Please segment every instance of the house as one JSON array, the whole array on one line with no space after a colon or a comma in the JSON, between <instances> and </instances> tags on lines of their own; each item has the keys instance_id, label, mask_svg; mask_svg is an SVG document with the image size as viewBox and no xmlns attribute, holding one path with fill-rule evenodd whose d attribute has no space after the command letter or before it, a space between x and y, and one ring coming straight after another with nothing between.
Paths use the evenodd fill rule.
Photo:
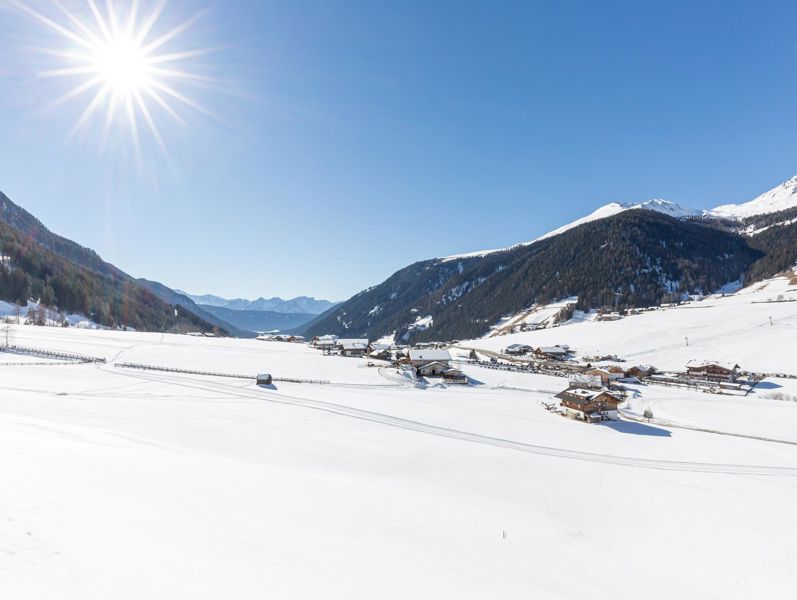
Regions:
<instances>
[{"instance_id":1,"label":"house","mask_svg":"<svg viewBox=\"0 0 797 600\"><path fill-rule=\"evenodd\" d=\"M448 367L451 360L450 354L448 350L440 349L424 349L414 348L409 350L409 358L412 365L417 369L431 362L439 362Z\"/></svg>"},{"instance_id":2,"label":"house","mask_svg":"<svg viewBox=\"0 0 797 600\"><path fill-rule=\"evenodd\" d=\"M533 349L530 345L521 344L515 343L510 345L505 348L504 353L508 355L524 355L532 351Z\"/></svg>"},{"instance_id":3,"label":"house","mask_svg":"<svg viewBox=\"0 0 797 600\"><path fill-rule=\"evenodd\" d=\"M368 339L339 339L336 346L342 356L349 357L362 357L367 352L369 344Z\"/></svg>"},{"instance_id":4,"label":"house","mask_svg":"<svg viewBox=\"0 0 797 600\"><path fill-rule=\"evenodd\" d=\"M448 364L440 361L432 361L417 368L417 372L419 376L430 377L443 376L444 372L451 370Z\"/></svg>"},{"instance_id":5,"label":"house","mask_svg":"<svg viewBox=\"0 0 797 600\"><path fill-rule=\"evenodd\" d=\"M625 373L626 377L630 377L643 378L648 377L656 373L657 371L653 366L649 365L639 365L629 368Z\"/></svg>"},{"instance_id":6,"label":"house","mask_svg":"<svg viewBox=\"0 0 797 600\"><path fill-rule=\"evenodd\" d=\"M590 422L594 422L606 419L617 419L617 406L624 401L622 397L606 390L597 391L580 388L569 388L555 396L559 399L565 415L572 418Z\"/></svg>"},{"instance_id":7,"label":"house","mask_svg":"<svg viewBox=\"0 0 797 600\"><path fill-rule=\"evenodd\" d=\"M567 356L569 352L569 347L558 345L557 346L545 347L539 347L534 350L534 354L542 358L558 360L564 360Z\"/></svg>"},{"instance_id":8,"label":"house","mask_svg":"<svg viewBox=\"0 0 797 600\"><path fill-rule=\"evenodd\" d=\"M261 373L256 375L256 385L272 385L272 378L271 374L265 373Z\"/></svg>"},{"instance_id":9,"label":"house","mask_svg":"<svg viewBox=\"0 0 797 600\"><path fill-rule=\"evenodd\" d=\"M337 342L337 336L326 335L328 336L321 336L313 338L310 343L316 348L327 351L331 351L336 346Z\"/></svg>"},{"instance_id":10,"label":"house","mask_svg":"<svg viewBox=\"0 0 797 600\"><path fill-rule=\"evenodd\" d=\"M389 361L392 359L392 351L388 348L383 348L381 349L374 349L368 352L368 357L373 359Z\"/></svg>"},{"instance_id":11,"label":"house","mask_svg":"<svg viewBox=\"0 0 797 600\"><path fill-rule=\"evenodd\" d=\"M727 362L696 360L691 360L686 364L688 376L718 382L735 382L739 375L739 365L731 362Z\"/></svg>"},{"instance_id":12,"label":"house","mask_svg":"<svg viewBox=\"0 0 797 600\"><path fill-rule=\"evenodd\" d=\"M608 386L612 382L625 376L625 374L622 369L614 367L602 368L593 368L583 373L588 376L600 378L601 384L604 386Z\"/></svg>"}]
</instances>

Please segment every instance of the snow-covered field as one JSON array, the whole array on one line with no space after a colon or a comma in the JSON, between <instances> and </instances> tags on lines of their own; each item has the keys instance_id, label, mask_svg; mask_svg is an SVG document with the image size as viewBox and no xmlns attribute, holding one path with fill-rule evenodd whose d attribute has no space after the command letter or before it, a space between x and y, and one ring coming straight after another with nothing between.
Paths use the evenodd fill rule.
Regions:
<instances>
[{"instance_id":1,"label":"snow-covered field","mask_svg":"<svg viewBox=\"0 0 797 600\"><path fill-rule=\"evenodd\" d=\"M589 426L548 413L539 404L563 386L561 378L467 368L481 386L413 388L359 359L327 357L302 345L136 333L13 326L15 343L107 357L108 365L0 367L0 597L17 599L166 598L546 598L793 598L797 583L797 514L797 446L631 422ZM117 369L113 361L143 362L175 367L331 380L329 385L276 383L276 389L259 389L250 381ZM797 403L765 400L760 407L779 428L797 422ZM744 416L727 418L742 427Z\"/></svg>"},{"instance_id":2,"label":"snow-covered field","mask_svg":"<svg viewBox=\"0 0 797 600\"><path fill-rule=\"evenodd\" d=\"M797 286L796 277L779 277L745 288L735 294L723 297L711 297L679 306L647 312L611 322L584 321L553 328L469 341L461 344L466 347L498 351L513 343L529 344L535 347L567 344L581 356L601 355L616 355L625 359L629 364L651 364L660 369L683 370L690 359L699 359L737 362L743 370L767 373L785 373L797 375Z\"/></svg>"}]
</instances>

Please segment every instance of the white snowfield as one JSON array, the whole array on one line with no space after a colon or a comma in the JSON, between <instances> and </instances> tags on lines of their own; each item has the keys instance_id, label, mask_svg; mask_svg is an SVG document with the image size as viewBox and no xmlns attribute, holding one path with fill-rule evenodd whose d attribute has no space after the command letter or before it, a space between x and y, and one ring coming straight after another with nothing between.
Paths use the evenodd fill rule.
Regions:
<instances>
[{"instance_id":1,"label":"white snowfield","mask_svg":"<svg viewBox=\"0 0 797 600\"><path fill-rule=\"evenodd\" d=\"M740 204L728 204L720 206L708 211L708 215L727 218L741 218L777 212L797 207L797 175L769 191L748 202Z\"/></svg>"},{"instance_id":2,"label":"white snowfield","mask_svg":"<svg viewBox=\"0 0 797 600\"><path fill-rule=\"evenodd\" d=\"M567 344L581 356L617 355L627 360L628 364L651 364L661 370L684 370L687 362L692 359L720 361L738 363L742 369L762 373L785 373L797 375L797 274L790 277L777 277L745 288L734 294L721 297L714 296L675 307L662 308L610 322L584 321L558 327L462 342L464 347L498 351L513 343L527 344L534 347Z\"/></svg>"},{"instance_id":3,"label":"white snowfield","mask_svg":"<svg viewBox=\"0 0 797 600\"><path fill-rule=\"evenodd\" d=\"M479 385L417 388L360 359L328 357L303 345L137 333L12 326L13 343L108 358L108 365L0 366L0 599L98 599L451 598L756 598L793 599L797 583L797 445L632 422L588 426L550 413L540 405L563 387L562 378L490 370L459 364ZM681 352L663 327L689 313L686 307L612 323L588 323L470 343L506 344L512 338L601 346L625 355L626 339L640 356L652 357L658 339L668 362L679 363ZM728 317L739 318L710 340L697 334L691 357L705 351L727 359L759 325L767 334L755 339L761 364L794 352L794 303L769 305L777 325L764 325L743 294L726 300ZM797 403L752 397L718 424L744 432L747 418L759 411L756 434L771 424L770 438L797 431ZM648 385L639 399L672 416L703 423L725 412L719 397L708 410L698 397ZM276 383L272 389L256 387L252 381L114 368L120 360L182 368L330 380L330 385ZM778 335L778 327L792 328L792 337ZM612 331L634 323L623 335Z\"/></svg>"}]
</instances>

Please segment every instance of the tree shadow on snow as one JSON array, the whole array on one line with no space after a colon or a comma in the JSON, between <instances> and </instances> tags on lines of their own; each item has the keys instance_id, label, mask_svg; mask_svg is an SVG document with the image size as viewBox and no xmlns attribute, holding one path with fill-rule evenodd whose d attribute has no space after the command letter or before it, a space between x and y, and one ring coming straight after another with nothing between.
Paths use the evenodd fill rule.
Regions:
<instances>
[{"instance_id":1,"label":"tree shadow on snow","mask_svg":"<svg viewBox=\"0 0 797 600\"><path fill-rule=\"evenodd\" d=\"M642 435L658 437L671 437L671 432L663 429L646 424L630 421L604 421L599 424L619 432L636 435Z\"/></svg>"}]
</instances>

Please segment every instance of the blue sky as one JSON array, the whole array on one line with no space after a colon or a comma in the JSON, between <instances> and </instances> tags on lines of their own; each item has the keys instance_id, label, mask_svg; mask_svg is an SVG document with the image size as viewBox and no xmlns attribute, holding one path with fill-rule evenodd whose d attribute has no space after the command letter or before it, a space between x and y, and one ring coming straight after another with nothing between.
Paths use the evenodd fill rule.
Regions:
<instances>
[{"instance_id":1,"label":"blue sky","mask_svg":"<svg viewBox=\"0 0 797 600\"><path fill-rule=\"evenodd\" d=\"M138 163L123 136L101 148L94 123L75 139L66 139L90 95L47 109L66 84L40 77L42 55L31 48L56 42L42 27L6 7L0 14L0 189L55 231L92 248L128 272L193 292L245 297L306 294L338 300L381 281L397 269L424 258L507 245L532 238L610 202L665 198L698 208L748 200L797 173L797 41L792 32L797 4L788 2L469 2L221 1L214 3L170 0L159 26L168 27L207 7L210 12L174 41L175 48L215 47L216 51L182 64L219 82L188 90L220 120L181 106L182 127L164 113L155 115L171 160L142 132L142 162ZM53 14L49 1L29 3Z\"/></svg>"}]
</instances>

